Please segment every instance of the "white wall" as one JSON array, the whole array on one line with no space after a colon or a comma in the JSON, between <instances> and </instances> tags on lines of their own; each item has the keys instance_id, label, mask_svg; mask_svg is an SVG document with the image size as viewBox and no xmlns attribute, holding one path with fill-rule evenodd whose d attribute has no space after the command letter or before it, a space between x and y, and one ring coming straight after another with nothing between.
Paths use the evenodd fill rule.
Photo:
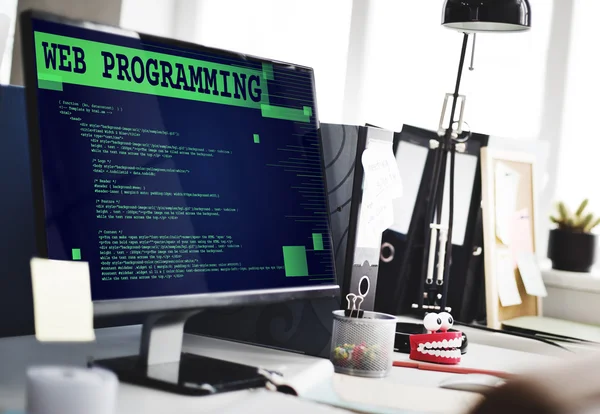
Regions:
<instances>
[{"instance_id":1,"label":"white wall","mask_svg":"<svg viewBox=\"0 0 600 414\"><path fill-rule=\"evenodd\" d=\"M171 36L174 29L174 6L177 0L151 0L151 6L149 0L123 0L121 4L120 26L135 31L161 36Z\"/></svg>"},{"instance_id":2,"label":"white wall","mask_svg":"<svg viewBox=\"0 0 600 414\"><path fill-rule=\"evenodd\" d=\"M9 83L12 58L12 54L14 38L14 33L16 20L17 0L0 0L0 15L8 16L10 22L8 36L4 45L2 43L4 39L1 38L1 34L2 30L0 30L0 84L5 84Z\"/></svg>"}]
</instances>

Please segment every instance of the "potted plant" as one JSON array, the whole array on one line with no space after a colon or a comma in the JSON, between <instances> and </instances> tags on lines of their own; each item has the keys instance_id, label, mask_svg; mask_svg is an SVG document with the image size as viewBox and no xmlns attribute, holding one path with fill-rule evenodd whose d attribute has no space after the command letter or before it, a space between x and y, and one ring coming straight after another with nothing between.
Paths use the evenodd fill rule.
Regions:
<instances>
[{"instance_id":1,"label":"potted plant","mask_svg":"<svg viewBox=\"0 0 600 414\"><path fill-rule=\"evenodd\" d=\"M585 210L588 204L587 198L579 206L573 215L562 201L557 204L557 215L550 217L551 221L558 227L550 231L548 246L548 257L552 260L552 269L576 272L590 272L592 266L595 260L596 236L590 232L600 223L600 218L595 218L592 213L586 213Z\"/></svg>"}]
</instances>

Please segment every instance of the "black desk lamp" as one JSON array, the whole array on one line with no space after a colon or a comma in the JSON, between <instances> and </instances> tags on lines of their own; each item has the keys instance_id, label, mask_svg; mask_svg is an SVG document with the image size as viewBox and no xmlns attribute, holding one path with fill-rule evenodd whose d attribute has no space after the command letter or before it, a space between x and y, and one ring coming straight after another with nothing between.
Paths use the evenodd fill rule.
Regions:
<instances>
[{"instance_id":1,"label":"black desk lamp","mask_svg":"<svg viewBox=\"0 0 600 414\"><path fill-rule=\"evenodd\" d=\"M417 303L411 306L420 311L452 311L446 306L452 250L452 233L454 206L454 175L455 151L463 152L468 137L462 132L465 96L458 95L469 35L473 33L473 53L475 46L475 37L477 32L511 32L529 30L531 23L531 12L528 0L446 0L443 7L442 25L463 33L463 40L454 94L446 93L438 130L439 138L430 142L430 148L435 151L433 164L432 177L426 198L425 239L421 278L424 282L422 294ZM445 175L448 156L450 154L449 198L448 225L441 223ZM443 127L448 99L453 99L447 128ZM455 121L456 106L461 99L459 119Z\"/></svg>"}]
</instances>

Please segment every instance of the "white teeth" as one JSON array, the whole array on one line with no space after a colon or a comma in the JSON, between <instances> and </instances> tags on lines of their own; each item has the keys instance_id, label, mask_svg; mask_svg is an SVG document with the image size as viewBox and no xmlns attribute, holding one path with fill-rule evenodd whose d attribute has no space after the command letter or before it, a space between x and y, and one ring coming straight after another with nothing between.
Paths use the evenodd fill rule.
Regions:
<instances>
[{"instance_id":1,"label":"white teeth","mask_svg":"<svg viewBox=\"0 0 600 414\"><path fill-rule=\"evenodd\" d=\"M435 356L446 358L460 358L461 356L460 347L462 343L462 338L456 338L456 339L428 342L418 344L417 351L426 355L430 355Z\"/></svg>"},{"instance_id":2,"label":"white teeth","mask_svg":"<svg viewBox=\"0 0 600 414\"><path fill-rule=\"evenodd\" d=\"M423 354L440 357L447 358L460 358L461 356L460 350L456 349L452 350L430 349L425 349L426 344L419 344L417 351Z\"/></svg>"}]
</instances>

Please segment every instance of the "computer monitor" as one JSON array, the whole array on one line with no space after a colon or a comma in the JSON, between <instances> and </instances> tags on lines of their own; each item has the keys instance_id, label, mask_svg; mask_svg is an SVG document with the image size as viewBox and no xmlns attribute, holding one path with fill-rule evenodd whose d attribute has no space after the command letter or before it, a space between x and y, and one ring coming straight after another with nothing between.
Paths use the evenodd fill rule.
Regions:
<instances>
[{"instance_id":1,"label":"computer monitor","mask_svg":"<svg viewBox=\"0 0 600 414\"><path fill-rule=\"evenodd\" d=\"M187 392L213 380L193 376L203 370L231 372L235 370L181 352L184 321L204 308L257 304L337 295L323 164L312 69L305 67L196 45L87 22L75 21L33 10L21 14L22 43L27 94L36 234L39 253L51 259L86 261L89 265L95 315L152 312L144 325L139 356L102 362L127 381L166 384L190 383Z\"/></svg>"}]
</instances>

